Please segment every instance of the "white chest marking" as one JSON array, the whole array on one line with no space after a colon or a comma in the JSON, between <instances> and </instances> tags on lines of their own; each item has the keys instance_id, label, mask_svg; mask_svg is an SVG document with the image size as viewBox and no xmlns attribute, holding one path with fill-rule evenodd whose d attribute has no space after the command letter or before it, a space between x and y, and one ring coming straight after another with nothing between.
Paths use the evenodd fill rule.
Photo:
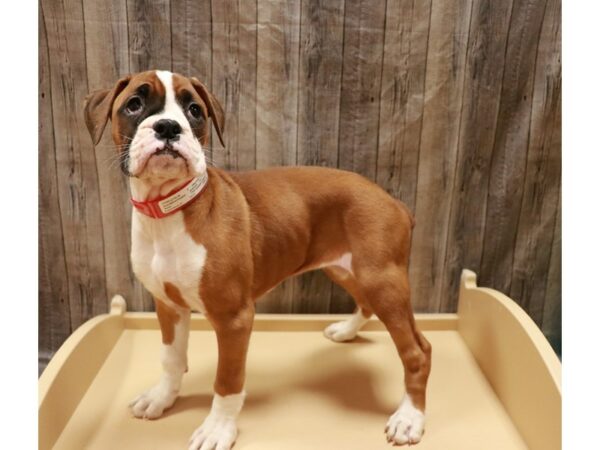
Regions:
<instances>
[{"instance_id":1,"label":"white chest marking","mask_svg":"<svg viewBox=\"0 0 600 450\"><path fill-rule=\"evenodd\" d=\"M186 231L182 212L178 212L170 216L160 219L152 219L133 211L132 222L132 246L131 257L133 270L146 289L157 298L168 303L170 302L164 288L164 283L169 282L177 287L186 303L192 309L204 312L204 306L199 294L202 272L207 256L206 247L196 243Z\"/></svg>"}]
</instances>

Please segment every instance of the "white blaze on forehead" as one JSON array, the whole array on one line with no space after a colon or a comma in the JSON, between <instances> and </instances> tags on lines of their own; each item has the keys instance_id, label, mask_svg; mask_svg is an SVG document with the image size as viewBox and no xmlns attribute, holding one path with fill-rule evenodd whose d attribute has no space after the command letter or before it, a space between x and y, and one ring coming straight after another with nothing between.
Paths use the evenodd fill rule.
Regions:
<instances>
[{"instance_id":1,"label":"white blaze on forehead","mask_svg":"<svg viewBox=\"0 0 600 450\"><path fill-rule=\"evenodd\" d=\"M164 118L175 120L179 123L181 127L191 131L190 128L189 123L176 99L175 92L173 85L173 76L172 72L166 71L156 71L157 77L163 85L165 89L165 104L162 112L154 116L158 120Z\"/></svg>"}]
</instances>

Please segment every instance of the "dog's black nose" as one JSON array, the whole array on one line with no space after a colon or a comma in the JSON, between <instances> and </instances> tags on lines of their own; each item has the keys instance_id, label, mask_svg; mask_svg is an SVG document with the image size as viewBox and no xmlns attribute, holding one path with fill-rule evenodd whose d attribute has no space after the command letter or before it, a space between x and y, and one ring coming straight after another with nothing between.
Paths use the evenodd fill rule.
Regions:
<instances>
[{"instance_id":1,"label":"dog's black nose","mask_svg":"<svg viewBox=\"0 0 600 450\"><path fill-rule=\"evenodd\" d=\"M181 127L177 121L169 119L161 119L154 123L153 129L156 133L156 137L160 139L169 140L175 140L179 135L182 131Z\"/></svg>"}]
</instances>

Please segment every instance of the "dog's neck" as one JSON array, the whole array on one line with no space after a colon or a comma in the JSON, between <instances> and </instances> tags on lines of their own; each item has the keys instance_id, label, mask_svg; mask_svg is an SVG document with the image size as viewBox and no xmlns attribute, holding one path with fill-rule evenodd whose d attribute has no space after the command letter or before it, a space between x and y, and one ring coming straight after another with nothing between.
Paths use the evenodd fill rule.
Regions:
<instances>
[{"instance_id":1,"label":"dog's neck","mask_svg":"<svg viewBox=\"0 0 600 450\"><path fill-rule=\"evenodd\" d=\"M213 200L213 196L210 187L208 171L200 176L166 180L153 180L130 178L131 202L138 211L138 217L148 216L149 219L162 219L189 207L192 203L196 204L196 211L204 211L209 210Z\"/></svg>"},{"instance_id":2,"label":"dog's neck","mask_svg":"<svg viewBox=\"0 0 600 450\"><path fill-rule=\"evenodd\" d=\"M131 198L137 201L151 201L166 195L189 182L193 177L180 178L174 179L163 179L159 180L153 179L143 179L131 177L130 182Z\"/></svg>"}]
</instances>

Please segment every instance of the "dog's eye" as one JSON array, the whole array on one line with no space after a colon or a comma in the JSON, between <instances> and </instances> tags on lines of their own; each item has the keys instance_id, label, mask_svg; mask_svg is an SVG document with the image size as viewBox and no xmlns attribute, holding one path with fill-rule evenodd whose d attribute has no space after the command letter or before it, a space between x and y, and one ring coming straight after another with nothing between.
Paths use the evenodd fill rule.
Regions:
<instances>
[{"instance_id":1,"label":"dog's eye","mask_svg":"<svg viewBox=\"0 0 600 450\"><path fill-rule=\"evenodd\" d=\"M140 98L141 97L134 96L127 101L126 108L127 112L130 113L134 114L140 112L143 106L142 102Z\"/></svg>"},{"instance_id":2,"label":"dog's eye","mask_svg":"<svg viewBox=\"0 0 600 450\"><path fill-rule=\"evenodd\" d=\"M137 93L143 97L147 97L149 93L150 87L148 84L143 84L137 89Z\"/></svg>"},{"instance_id":3,"label":"dog's eye","mask_svg":"<svg viewBox=\"0 0 600 450\"><path fill-rule=\"evenodd\" d=\"M202 115L202 111L199 105L195 103L193 103L189 105L188 110L191 115L195 118L197 119L201 118Z\"/></svg>"}]
</instances>

